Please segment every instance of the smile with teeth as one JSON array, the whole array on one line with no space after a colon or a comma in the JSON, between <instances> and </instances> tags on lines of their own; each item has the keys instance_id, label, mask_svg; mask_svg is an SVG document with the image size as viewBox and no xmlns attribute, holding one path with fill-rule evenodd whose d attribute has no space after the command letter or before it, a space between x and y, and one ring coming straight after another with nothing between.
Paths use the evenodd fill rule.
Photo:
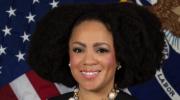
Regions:
<instances>
[{"instance_id":1,"label":"smile with teeth","mask_svg":"<svg viewBox=\"0 0 180 100\"><path fill-rule=\"evenodd\" d=\"M101 71L95 72L86 72L80 71L85 75L94 75L100 72Z\"/></svg>"}]
</instances>

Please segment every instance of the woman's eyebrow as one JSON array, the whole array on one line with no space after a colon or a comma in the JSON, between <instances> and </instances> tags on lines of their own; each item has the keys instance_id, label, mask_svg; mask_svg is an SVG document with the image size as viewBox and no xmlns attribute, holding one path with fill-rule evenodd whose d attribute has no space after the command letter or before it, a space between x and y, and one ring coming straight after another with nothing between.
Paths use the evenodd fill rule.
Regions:
<instances>
[{"instance_id":1,"label":"woman's eyebrow","mask_svg":"<svg viewBox=\"0 0 180 100\"><path fill-rule=\"evenodd\" d=\"M86 47L86 44L85 44L81 42L75 42L72 44L78 44L84 47Z\"/></svg>"},{"instance_id":2,"label":"woman's eyebrow","mask_svg":"<svg viewBox=\"0 0 180 100\"><path fill-rule=\"evenodd\" d=\"M110 47L108 44L99 42L94 44L93 43L93 47L95 47L103 45L108 45L106 46Z\"/></svg>"},{"instance_id":3,"label":"woman's eyebrow","mask_svg":"<svg viewBox=\"0 0 180 100\"><path fill-rule=\"evenodd\" d=\"M95 47L103 45L108 45L106 46L111 47L109 45L105 43L98 42L94 44L93 43L93 47ZM75 42L72 44L78 44L84 47L86 47L86 44L78 41L79 42Z\"/></svg>"}]
</instances>

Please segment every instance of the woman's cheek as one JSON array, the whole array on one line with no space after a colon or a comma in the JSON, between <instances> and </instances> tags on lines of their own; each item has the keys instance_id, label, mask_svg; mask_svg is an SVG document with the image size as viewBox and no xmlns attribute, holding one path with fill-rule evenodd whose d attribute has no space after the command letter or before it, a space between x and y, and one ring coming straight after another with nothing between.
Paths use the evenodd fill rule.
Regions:
<instances>
[{"instance_id":1,"label":"woman's cheek","mask_svg":"<svg viewBox=\"0 0 180 100\"><path fill-rule=\"evenodd\" d=\"M115 55L114 54L110 54L110 55L104 57L103 59L104 65L108 66L106 67L110 67L110 68L115 66L116 64L115 60L116 62L115 57Z\"/></svg>"},{"instance_id":2,"label":"woman's cheek","mask_svg":"<svg viewBox=\"0 0 180 100\"><path fill-rule=\"evenodd\" d=\"M70 60L71 68L77 67L80 63L80 59L81 61L80 57L79 57L76 55L72 53L70 53Z\"/></svg>"}]
</instances>

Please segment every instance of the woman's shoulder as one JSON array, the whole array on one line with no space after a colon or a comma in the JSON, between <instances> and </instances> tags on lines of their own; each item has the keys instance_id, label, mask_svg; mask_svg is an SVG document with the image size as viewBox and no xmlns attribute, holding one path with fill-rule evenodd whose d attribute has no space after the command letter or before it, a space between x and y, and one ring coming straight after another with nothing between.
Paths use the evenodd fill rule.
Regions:
<instances>
[{"instance_id":1,"label":"woman's shoulder","mask_svg":"<svg viewBox=\"0 0 180 100\"><path fill-rule=\"evenodd\" d=\"M116 98L114 99L117 100L138 100L138 99L132 96L125 92L121 90L120 90Z\"/></svg>"},{"instance_id":2,"label":"woman's shoulder","mask_svg":"<svg viewBox=\"0 0 180 100\"><path fill-rule=\"evenodd\" d=\"M47 99L48 100L69 100L70 97L73 97L74 93L75 92L70 92L60 95Z\"/></svg>"}]
</instances>

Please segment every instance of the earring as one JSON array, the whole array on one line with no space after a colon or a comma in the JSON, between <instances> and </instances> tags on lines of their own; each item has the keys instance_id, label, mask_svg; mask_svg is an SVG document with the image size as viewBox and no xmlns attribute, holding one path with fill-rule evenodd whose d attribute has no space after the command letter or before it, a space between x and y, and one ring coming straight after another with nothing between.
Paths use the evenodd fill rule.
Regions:
<instances>
[{"instance_id":1,"label":"earring","mask_svg":"<svg viewBox=\"0 0 180 100\"><path fill-rule=\"evenodd\" d=\"M120 64L117 68L118 71L121 67L121 66Z\"/></svg>"},{"instance_id":2,"label":"earring","mask_svg":"<svg viewBox=\"0 0 180 100\"><path fill-rule=\"evenodd\" d=\"M69 64L69 68L71 66L69 62L68 66Z\"/></svg>"},{"instance_id":3,"label":"earring","mask_svg":"<svg viewBox=\"0 0 180 100\"><path fill-rule=\"evenodd\" d=\"M79 90L79 86L78 83L74 89L74 92L78 92L80 89Z\"/></svg>"}]
</instances>

